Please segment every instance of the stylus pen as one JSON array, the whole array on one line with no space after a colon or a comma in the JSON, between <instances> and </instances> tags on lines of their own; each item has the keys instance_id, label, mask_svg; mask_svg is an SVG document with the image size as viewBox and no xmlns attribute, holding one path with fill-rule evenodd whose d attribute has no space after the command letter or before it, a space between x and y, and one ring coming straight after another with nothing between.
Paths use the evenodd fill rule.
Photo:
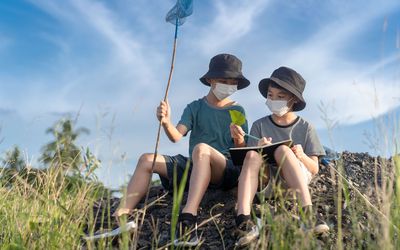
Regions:
<instances>
[{"instance_id":1,"label":"stylus pen","mask_svg":"<svg viewBox=\"0 0 400 250\"><path fill-rule=\"evenodd\" d=\"M246 136L253 139L258 141L259 139L260 141L260 138L253 136L249 134L245 133L245 137Z\"/></svg>"}]
</instances>

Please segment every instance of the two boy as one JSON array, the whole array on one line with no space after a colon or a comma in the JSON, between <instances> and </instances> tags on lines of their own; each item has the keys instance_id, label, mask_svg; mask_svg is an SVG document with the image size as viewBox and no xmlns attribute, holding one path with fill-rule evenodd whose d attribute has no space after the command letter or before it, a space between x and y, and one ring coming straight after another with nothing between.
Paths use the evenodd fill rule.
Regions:
<instances>
[{"instance_id":1,"label":"two boy","mask_svg":"<svg viewBox=\"0 0 400 250\"><path fill-rule=\"evenodd\" d=\"M262 139L258 141L250 139L247 144L244 136L247 132L247 119L241 126L233 124L232 112L237 112L245 117L244 108L228 98L237 90L247 87L250 83L242 74L240 60L231 54L220 54L211 59L208 72L199 80L211 88L206 96L187 105L177 126L173 126L170 117L170 109L167 102L161 102L156 114L171 142L177 142L190 131L189 157L158 155L153 172L158 173L165 188L171 190L173 172L177 171L179 181L189 160L190 166L189 173L190 179L188 199L179 217L176 246L196 246L199 242L197 231L197 210L207 187L230 189L238 184L238 206L236 223L241 235L237 244L243 246L258 238L258 228L250 219L251 207L258 186L259 172L263 163L262 157L255 151L251 151L247 154L242 167L233 165L229 153L229 147L261 145L288 139L293 141L293 147L281 146L274 153L275 164L266 168L265 174L270 180L264 192L271 192L272 177L278 177L286 187L296 190L306 218L305 224L317 233L327 232L329 228L322 220L313 217L311 199L308 185L312 176L318 172L318 157L325 154L314 128L306 121L293 112L305 109L306 103L302 95L305 87L305 80L295 71L284 66L274 71L270 78L264 79L259 83L260 93L267 99L266 104L273 114L257 120L253 125L250 134ZM128 185L127 194L122 200L120 207L115 213L117 217L131 212L145 194L152 175L151 167L153 154L144 154L140 158L134 174Z\"/></svg>"},{"instance_id":2,"label":"two boy","mask_svg":"<svg viewBox=\"0 0 400 250\"><path fill-rule=\"evenodd\" d=\"M153 154L143 154L140 158L134 173L127 187L127 194L123 198L119 208L114 215L118 217L131 212L145 195L153 172L159 174L163 186L168 190L172 189L173 174L176 170L179 183L188 161L190 165L187 187L189 188L187 201L178 220L177 240L173 243L177 246L196 246L200 241L197 232L197 211L202 198L208 187L215 188L229 189L235 187L240 173L240 166L235 166L230 159L228 148L245 145L244 138L235 136L230 130L235 117L242 117L243 122L238 127L247 133L248 127L243 107L228 97L236 91L247 87L250 83L243 75L241 61L235 56L228 54L219 54L211 59L208 72L199 80L204 84L211 87L207 95L188 104L184 110L180 120L175 127L170 120L170 108L168 102L161 102L157 110L157 117L160 121L167 136L173 142L177 142L190 131L189 148L189 157L178 155L173 156L163 155L157 155L155 166L152 173L152 166Z\"/></svg>"}]
</instances>

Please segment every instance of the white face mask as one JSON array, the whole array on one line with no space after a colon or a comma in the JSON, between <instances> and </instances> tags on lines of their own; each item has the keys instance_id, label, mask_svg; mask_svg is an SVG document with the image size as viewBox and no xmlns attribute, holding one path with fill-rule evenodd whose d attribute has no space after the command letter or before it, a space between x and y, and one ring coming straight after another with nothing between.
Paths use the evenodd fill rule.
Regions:
<instances>
[{"instance_id":1,"label":"white face mask","mask_svg":"<svg viewBox=\"0 0 400 250\"><path fill-rule=\"evenodd\" d=\"M290 109L288 106L288 101L284 100L272 100L268 98L267 97L266 104L268 108L269 108L271 112L280 117L286 114Z\"/></svg>"},{"instance_id":2,"label":"white face mask","mask_svg":"<svg viewBox=\"0 0 400 250\"><path fill-rule=\"evenodd\" d=\"M218 100L222 100L226 98L231 95L237 91L237 85L232 85L220 83L216 83L216 85L214 89L212 89L213 94L215 95Z\"/></svg>"}]
</instances>

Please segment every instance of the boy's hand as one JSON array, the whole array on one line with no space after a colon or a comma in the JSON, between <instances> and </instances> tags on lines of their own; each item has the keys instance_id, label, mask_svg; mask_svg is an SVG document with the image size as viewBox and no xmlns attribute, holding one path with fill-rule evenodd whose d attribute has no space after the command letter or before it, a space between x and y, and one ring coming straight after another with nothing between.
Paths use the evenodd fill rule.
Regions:
<instances>
[{"instance_id":1,"label":"boy's hand","mask_svg":"<svg viewBox=\"0 0 400 250\"><path fill-rule=\"evenodd\" d=\"M272 144L272 139L271 137L265 138L267 137L262 137L258 142L258 146L260 146Z\"/></svg>"},{"instance_id":2,"label":"boy's hand","mask_svg":"<svg viewBox=\"0 0 400 250\"><path fill-rule=\"evenodd\" d=\"M301 144L297 144L293 146L292 145L291 149L299 160L303 160L302 159L305 155L305 153L304 152Z\"/></svg>"},{"instance_id":3,"label":"boy's hand","mask_svg":"<svg viewBox=\"0 0 400 250\"><path fill-rule=\"evenodd\" d=\"M244 141L244 137L245 133L242 128L242 127L239 126L235 124L231 124L230 127L230 129L231 137L240 141Z\"/></svg>"},{"instance_id":4,"label":"boy's hand","mask_svg":"<svg viewBox=\"0 0 400 250\"><path fill-rule=\"evenodd\" d=\"M168 101L161 101L159 107L158 105L156 114L158 119L161 123L162 125L166 125L166 124L170 123L170 116L171 110Z\"/></svg>"},{"instance_id":5,"label":"boy's hand","mask_svg":"<svg viewBox=\"0 0 400 250\"><path fill-rule=\"evenodd\" d=\"M243 131L242 127L241 127L237 125L232 123L229 128L230 128L231 132L231 133L232 138L241 139L239 138L244 138L244 136L245 132Z\"/></svg>"}]
</instances>

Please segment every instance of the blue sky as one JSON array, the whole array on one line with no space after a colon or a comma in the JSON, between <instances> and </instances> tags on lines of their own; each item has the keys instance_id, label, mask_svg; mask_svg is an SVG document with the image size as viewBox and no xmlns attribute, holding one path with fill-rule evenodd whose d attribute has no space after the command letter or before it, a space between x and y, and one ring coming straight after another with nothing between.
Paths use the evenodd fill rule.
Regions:
<instances>
[{"instance_id":1,"label":"blue sky","mask_svg":"<svg viewBox=\"0 0 400 250\"><path fill-rule=\"evenodd\" d=\"M153 152L158 124L154 113L165 89L172 47L174 26L164 21L165 15L176 1L170 0L126 0L110 1L76 0L53 1L49 0L1 0L0 5L0 97L1 153L17 144L24 150L28 162L35 163L40 155L41 147L52 138L44 133L55 121L68 114L78 116L78 125L90 128L91 134L80 137L80 145L91 148L104 164L98 173L106 185L117 187L131 174L141 153ZM319 131L323 144L341 150L377 153L371 145L371 136L384 145L397 125L400 109L400 1L378 1L370 0L358 1L331 0L326 1L308 0L294 1L260 0L195 0L193 14L180 29L175 70L169 96L174 123L178 122L182 111L186 104L206 94L209 90L197 80L207 71L210 57L223 52L235 54L243 61L243 73L252 82L249 87L234 94L233 98L245 107L250 124L268 112L263 99L257 88L259 80L269 76L275 68L284 65L294 68L303 75L308 84L304 93L308 108L299 114L313 123ZM163 134L158 152L167 154L186 153L188 139L172 145ZM323 116L337 123L333 130L327 129Z\"/></svg>"}]
</instances>

